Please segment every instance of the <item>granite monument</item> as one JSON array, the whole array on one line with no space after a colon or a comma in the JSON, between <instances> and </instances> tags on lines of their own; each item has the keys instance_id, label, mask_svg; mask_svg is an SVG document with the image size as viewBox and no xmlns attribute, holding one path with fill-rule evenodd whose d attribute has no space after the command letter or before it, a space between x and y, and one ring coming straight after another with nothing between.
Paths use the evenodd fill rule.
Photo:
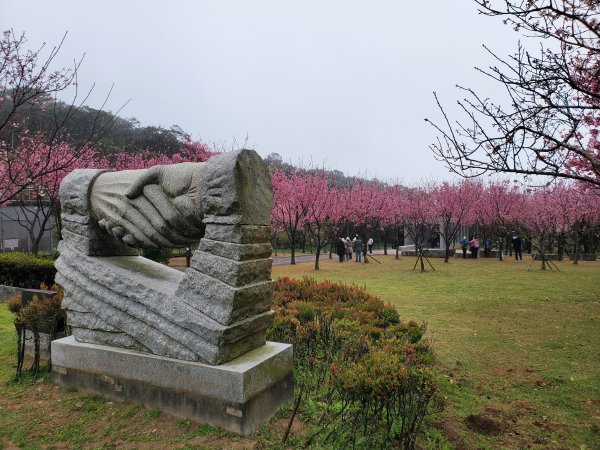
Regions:
<instances>
[{"instance_id":1,"label":"granite monument","mask_svg":"<svg viewBox=\"0 0 600 450\"><path fill-rule=\"evenodd\" d=\"M59 190L62 208L63 238L59 245L60 256L56 263L58 281L64 288L64 306L73 335L54 342L52 350L53 378L59 384L157 406L176 415L220 426L241 434L248 434L273 414L281 403L290 400L293 388L291 350L289 345L266 342L266 331L272 320L271 305L274 287L271 275L269 220L272 204L272 193L268 169L256 152L249 149L215 155L204 163L187 163L118 172L90 169L76 170L64 179ZM139 249L183 247L199 241L199 247L185 273L139 256Z\"/></svg>"}]
</instances>

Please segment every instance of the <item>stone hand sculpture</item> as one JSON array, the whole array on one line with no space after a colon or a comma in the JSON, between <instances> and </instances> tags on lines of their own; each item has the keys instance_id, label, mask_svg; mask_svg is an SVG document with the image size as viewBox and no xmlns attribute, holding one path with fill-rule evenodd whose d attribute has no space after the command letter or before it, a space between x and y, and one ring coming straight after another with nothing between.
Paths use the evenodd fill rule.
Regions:
<instances>
[{"instance_id":1,"label":"stone hand sculpture","mask_svg":"<svg viewBox=\"0 0 600 450\"><path fill-rule=\"evenodd\" d=\"M272 318L271 305L274 287L271 277L270 215L272 204L271 182L267 167L257 153L248 149L214 156L205 163L188 163L155 167L145 170L110 172L92 169L79 169L70 174L61 182L60 195L62 208L63 238L59 245L60 256L56 263L57 281L65 288L63 304L76 341L121 347L184 360L221 364L263 344ZM191 266L185 273L137 256L137 247L172 247L183 246L201 240L192 260Z\"/></svg>"},{"instance_id":2,"label":"stone hand sculpture","mask_svg":"<svg viewBox=\"0 0 600 450\"><path fill-rule=\"evenodd\" d=\"M156 248L167 247L181 247L200 240L204 233L202 206L199 189L200 179L203 163L183 163L169 166L159 165L149 169L102 173L94 181L90 196L91 214L100 226L119 240L132 247Z\"/></svg>"}]
</instances>

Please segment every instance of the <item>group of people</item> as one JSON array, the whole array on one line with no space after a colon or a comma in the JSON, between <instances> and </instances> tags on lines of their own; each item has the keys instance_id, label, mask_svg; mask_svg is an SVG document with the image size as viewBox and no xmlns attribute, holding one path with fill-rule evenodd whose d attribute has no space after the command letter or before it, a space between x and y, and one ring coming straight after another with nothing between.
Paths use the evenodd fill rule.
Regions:
<instances>
[{"instance_id":1,"label":"group of people","mask_svg":"<svg viewBox=\"0 0 600 450\"><path fill-rule=\"evenodd\" d=\"M469 241L465 235L459 242L463 253L463 258L467 259L467 248L470 252L471 258L477 259L480 245L479 239L477 235L472 235ZM522 242L519 235L516 231L512 231L512 242L516 260L518 261L522 261ZM489 237L484 240L484 253L485 257L489 257L491 252L492 241Z\"/></svg>"},{"instance_id":2,"label":"group of people","mask_svg":"<svg viewBox=\"0 0 600 450\"><path fill-rule=\"evenodd\" d=\"M351 261L353 253L355 254L355 262L361 262L363 252L368 252L372 255L373 239L369 238L366 244L366 249L363 249L364 243L360 236L357 233L354 239L340 237L336 242L336 252L339 258L340 264L346 260Z\"/></svg>"},{"instance_id":3,"label":"group of people","mask_svg":"<svg viewBox=\"0 0 600 450\"><path fill-rule=\"evenodd\" d=\"M476 259L478 258L478 256L480 245L480 241L477 235L471 235L471 239L469 241L465 235L459 242L463 253L463 258L467 258L467 248L470 252L471 258ZM492 243L491 239L488 238L484 240L484 253L485 257L489 257Z\"/></svg>"}]
</instances>

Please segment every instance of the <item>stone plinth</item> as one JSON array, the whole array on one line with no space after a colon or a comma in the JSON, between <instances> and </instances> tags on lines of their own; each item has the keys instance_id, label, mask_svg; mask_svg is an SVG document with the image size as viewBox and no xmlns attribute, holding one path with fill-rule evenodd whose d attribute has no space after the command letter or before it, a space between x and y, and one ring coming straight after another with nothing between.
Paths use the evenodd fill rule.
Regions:
<instances>
[{"instance_id":1,"label":"stone plinth","mask_svg":"<svg viewBox=\"0 0 600 450\"><path fill-rule=\"evenodd\" d=\"M71 336L52 342L52 377L54 382L64 387L74 387L80 391L100 394L115 399L122 399L156 408L173 415L216 426L241 435L249 435L274 414L280 405L293 400L292 345L270 342L224 364L216 366L164 357L126 349L78 342Z\"/></svg>"}]
</instances>

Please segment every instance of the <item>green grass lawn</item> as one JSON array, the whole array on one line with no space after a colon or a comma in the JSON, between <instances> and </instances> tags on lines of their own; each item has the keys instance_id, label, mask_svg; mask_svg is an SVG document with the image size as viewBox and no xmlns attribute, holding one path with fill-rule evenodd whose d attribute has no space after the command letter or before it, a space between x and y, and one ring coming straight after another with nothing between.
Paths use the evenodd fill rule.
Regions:
<instances>
[{"instance_id":1,"label":"green grass lawn","mask_svg":"<svg viewBox=\"0 0 600 450\"><path fill-rule=\"evenodd\" d=\"M273 276L311 277L345 282L363 287L396 306L402 318L428 322L428 336L435 348L439 361L441 390L448 400L445 411L430 418L421 447L428 448L600 448L600 268L600 262L557 263L560 271L540 271L539 262L527 271L529 262L452 259L449 264L431 260L437 270L424 273L412 270L414 259L376 256L382 264L339 263L324 256L320 271L314 271L312 263L273 267ZM46 379L36 383L11 384L14 368L14 328L6 304L0 304L0 447L53 448L282 448L279 437L286 420L276 420L248 439L235 437L211 428L172 418L157 411L122 402L112 402L93 396L56 388Z\"/></svg>"},{"instance_id":2,"label":"green grass lawn","mask_svg":"<svg viewBox=\"0 0 600 450\"><path fill-rule=\"evenodd\" d=\"M396 306L402 318L427 322L429 336L437 353L441 369L440 384L448 402L446 411L431 421L435 427L429 430L429 438L436 446L438 431L457 447L478 448L524 448L529 445L539 448L600 448L600 262L557 263L560 271L541 271L537 261L528 272L529 261L518 263L511 259L501 262L494 259L465 260L456 257L447 264L437 258L431 260L437 271L413 272L414 258L395 260L393 256L376 256L381 263L362 264L324 260L319 271L314 271L312 264L273 267L274 278L285 276L300 277L307 276L358 285Z\"/></svg>"}]
</instances>

